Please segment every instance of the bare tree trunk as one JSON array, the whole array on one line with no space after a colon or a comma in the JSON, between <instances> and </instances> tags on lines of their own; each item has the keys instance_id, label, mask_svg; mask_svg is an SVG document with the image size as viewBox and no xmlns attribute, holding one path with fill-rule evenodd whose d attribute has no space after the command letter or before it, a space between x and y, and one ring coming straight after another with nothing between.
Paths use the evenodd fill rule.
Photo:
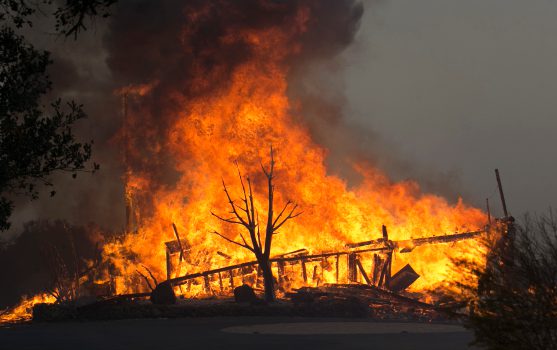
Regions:
<instances>
[{"instance_id":1,"label":"bare tree trunk","mask_svg":"<svg viewBox=\"0 0 557 350\"><path fill-rule=\"evenodd\" d=\"M272 273L271 265L270 260L264 257L258 261L263 274L264 284L264 295L265 301L270 302L274 302L276 298L275 296L274 281L274 277Z\"/></svg>"}]
</instances>

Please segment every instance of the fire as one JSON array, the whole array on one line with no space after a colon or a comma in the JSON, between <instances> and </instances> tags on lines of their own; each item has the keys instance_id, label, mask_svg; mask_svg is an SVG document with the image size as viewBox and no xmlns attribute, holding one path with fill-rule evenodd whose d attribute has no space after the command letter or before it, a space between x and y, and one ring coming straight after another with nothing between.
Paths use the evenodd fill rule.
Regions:
<instances>
[{"instance_id":1,"label":"fire","mask_svg":"<svg viewBox=\"0 0 557 350\"><path fill-rule=\"evenodd\" d=\"M173 160L173 172L176 178L173 185L163 185L161 180L145 171L128 170L126 191L133 204L137 227L123 238L104 247L104 255L115 267L116 289L118 293L145 291L146 287L135 271L146 265L160 281L166 278L164 242L175 240L171 225L175 223L182 237L190 247L186 261L172 277L253 260L249 252L226 242L210 232L217 230L233 240L239 238L239 228L224 224L210 215L211 211L225 213L229 211L222 187L223 180L236 198L240 193L235 161L243 174L250 177L254 184L256 205L261 216L265 214L267 194L261 167L269 162L268 150L271 144L276 151L275 205L278 209L289 200L298 204L303 214L283 227L273 240L273 256L306 247L310 254L345 249L346 243L371 240L381 237L381 225L387 225L391 240L402 240L478 229L486 223L486 217L481 210L468 206L461 199L455 205L436 195L421 193L418 184L412 181L392 182L379 170L367 164L353 164L363 181L357 186L351 188L342 178L329 174L325 164L327 150L314 142L296 106L299 102L287 96L289 59L296 56L302 48L298 38L307 28L311 15L309 9L301 6L286 26L271 26L256 30L230 28L220 39L224 44L248 46L249 54L226 75L227 67L217 65L208 69L204 62L192 61L194 74L188 84L189 95L185 96L179 91L163 98L172 103L167 132L147 147ZM422 277L412 286L413 290L424 290L458 277L450 270L450 257L474 254L474 241L432 246L421 246L407 254L396 254L393 263L393 273L409 262ZM144 97L156 98L158 80L137 87L141 96L135 96L136 105L130 107L125 128L128 155L141 157L134 145L144 139L152 139L152 130L141 124L142 115L150 112L142 101ZM199 10L184 20L182 48L187 53L193 46L191 35L204 19L205 13ZM193 287L181 292L190 297L203 294L202 288ZM324 282L334 282L336 277L330 268L323 271ZM291 272L292 288L303 284L297 273ZM372 256L362 264L369 266Z\"/></svg>"},{"instance_id":2,"label":"fire","mask_svg":"<svg viewBox=\"0 0 557 350\"><path fill-rule=\"evenodd\" d=\"M16 306L3 312L4 313L0 312L0 324L20 322L27 321L31 320L32 316L32 311L33 307L37 304L44 303L55 303L55 298L48 294L38 294L31 298L23 297L20 303Z\"/></svg>"}]
</instances>

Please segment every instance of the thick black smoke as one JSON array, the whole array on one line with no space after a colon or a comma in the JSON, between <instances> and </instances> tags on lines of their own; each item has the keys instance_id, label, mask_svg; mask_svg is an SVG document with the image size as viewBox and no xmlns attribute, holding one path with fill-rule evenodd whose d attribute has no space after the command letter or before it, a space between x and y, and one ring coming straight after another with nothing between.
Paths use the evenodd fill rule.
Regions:
<instances>
[{"instance_id":1,"label":"thick black smoke","mask_svg":"<svg viewBox=\"0 0 557 350\"><path fill-rule=\"evenodd\" d=\"M301 51L286 58L286 63L293 75L302 76L305 68L315 61L331 59L351 43L357 30L363 11L362 3L352 0L300 0L283 1L261 0L182 1L170 0L156 1L121 1L106 39L106 45L109 54L108 63L116 83L121 86L158 83L148 94L137 99L129 98L130 115L142 115L140 119L126 124L129 146L127 154L128 163L134 172L165 185L171 185L175 178L173 160L161 142L166 136L170 126L182 111L183 101L205 95L218 93L219 89L226 89L230 75L238 65L244 62L253 54L249 45L236 41L230 42L222 39L230 32L258 31L276 27L288 29L301 7L309 9L309 19L306 30L293 40L293 44L301 44ZM204 84L199 85L199 75L206 77Z\"/></svg>"}]
</instances>

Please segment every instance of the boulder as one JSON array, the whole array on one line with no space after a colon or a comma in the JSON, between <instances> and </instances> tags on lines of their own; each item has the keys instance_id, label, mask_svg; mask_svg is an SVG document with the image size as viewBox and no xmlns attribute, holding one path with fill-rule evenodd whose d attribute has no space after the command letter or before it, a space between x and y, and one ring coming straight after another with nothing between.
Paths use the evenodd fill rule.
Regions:
<instances>
[{"instance_id":1,"label":"boulder","mask_svg":"<svg viewBox=\"0 0 557 350\"><path fill-rule=\"evenodd\" d=\"M234 289L234 297L236 302L239 303L257 303L258 299L253 289L249 286L245 284L242 285Z\"/></svg>"},{"instance_id":2,"label":"boulder","mask_svg":"<svg viewBox=\"0 0 557 350\"><path fill-rule=\"evenodd\" d=\"M173 289L172 285L167 281L166 281L157 285L151 293L150 299L153 304L160 305L169 305L176 304L176 296Z\"/></svg>"}]
</instances>

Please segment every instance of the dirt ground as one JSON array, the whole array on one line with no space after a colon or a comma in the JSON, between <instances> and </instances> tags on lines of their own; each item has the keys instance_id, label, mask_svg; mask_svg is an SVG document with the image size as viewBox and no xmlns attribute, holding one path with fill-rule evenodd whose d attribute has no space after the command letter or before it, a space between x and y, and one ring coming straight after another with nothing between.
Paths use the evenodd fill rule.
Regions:
<instances>
[{"instance_id":1,"label":"dirt ground","mask_svg":"<svg viewBox=\"0 0 557 350\"><path fill-rule=\"evenodd\" d=\"M472 333L456 325L385 322L373 322L360 319L323 319L264 317L216 317L212 318L146 319L111 321L50 323L23 324L0 327L0 349L12 350L35 349L77 350L100 349L105 350L128 349L229 349L287 350L302 349L308 350L347 349L390 349L403 350L408 349L449 350L474 349L467 346L473 339Z\"/></svg>"}]
</instances>

